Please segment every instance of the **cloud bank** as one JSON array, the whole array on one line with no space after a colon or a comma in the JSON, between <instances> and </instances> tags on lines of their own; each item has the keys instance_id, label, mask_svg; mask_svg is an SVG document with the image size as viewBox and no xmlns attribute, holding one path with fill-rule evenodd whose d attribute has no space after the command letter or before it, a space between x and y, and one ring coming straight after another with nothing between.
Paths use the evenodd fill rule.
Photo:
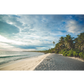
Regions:
<instances>
[{"instance_id":1,"label":"cloud bank","mask_svg":"<svg viewBox=\"0 0 84 84\"><path fill-rule=\"evenodd\" d=\"M29 50L27 49L40 50L44 50L55 47L53 46L53 42L54 40L56 44L58 42L60 37L62 36L66 36L66 34L70 34L75 36L80 33L83 32L84 32L84 16L82 15L0 15L0 41L1 45L0 49L1 49L5 48L4 49L8 47L8 49L13 48L22 49Z\"/></svg>"}]
</instances>

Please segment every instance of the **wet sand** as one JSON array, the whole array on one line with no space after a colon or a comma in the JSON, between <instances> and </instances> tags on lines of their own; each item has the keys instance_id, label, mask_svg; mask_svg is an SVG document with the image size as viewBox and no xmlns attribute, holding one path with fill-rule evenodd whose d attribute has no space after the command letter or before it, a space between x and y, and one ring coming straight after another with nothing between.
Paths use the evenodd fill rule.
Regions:
<instances>
[{"instance_id":1,"label":"wet sand","mask_svg":"<svg viewBox=\"0 0 84 84\"><path fill-rule=\"evenodd\" d=\"M9 63L6 65L5 65L1 68L0 69L1 70L9 70L7 71L15 70L13 71L20 70L18 71L23 70L21 71L26 70L30 70L31 71L35 69L46 57L50 55L50 53L42 55L41 56L33 57L21 60L14 62Z\"/></svg>"}]
</instances>

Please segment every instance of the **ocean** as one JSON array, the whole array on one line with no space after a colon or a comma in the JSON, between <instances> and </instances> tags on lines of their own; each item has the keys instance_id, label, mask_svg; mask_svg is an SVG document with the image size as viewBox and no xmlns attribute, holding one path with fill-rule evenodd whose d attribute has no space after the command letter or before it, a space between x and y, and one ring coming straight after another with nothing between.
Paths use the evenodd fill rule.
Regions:
<instances>
[{"instance_id":1,"label":"ocean","mask_svg":"<svg viewBox=\"0 0 84 84\"><path fill-rule=\"evenodd\" d=\"M45 53L35 52L29 52L15 51L0 51L0 65L4 64L9 62L18 60L32 57L43 55Z\"/></svg>"}]
</instances>

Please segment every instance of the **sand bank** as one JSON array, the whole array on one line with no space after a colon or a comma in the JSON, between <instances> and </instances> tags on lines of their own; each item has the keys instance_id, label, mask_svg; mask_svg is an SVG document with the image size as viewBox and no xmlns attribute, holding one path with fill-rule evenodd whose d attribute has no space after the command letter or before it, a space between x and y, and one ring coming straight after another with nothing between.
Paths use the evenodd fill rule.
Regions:
<instances>
[{"instance_id":1,"label":"sand bank","mask_svg":"<svg viewBox=\"0 0 84 84\"><path fill-rule=\"evenodd\" d=\"M14 62L11 63L6 66L5 66L2 68L0 70L10 70L8 71L12 70L16 70L14 71L19 70L31 70L31 71L35 69L46 57L50 55L50 53L46 54L39 56L25 59Z\"/></svg>"}]
</instances>

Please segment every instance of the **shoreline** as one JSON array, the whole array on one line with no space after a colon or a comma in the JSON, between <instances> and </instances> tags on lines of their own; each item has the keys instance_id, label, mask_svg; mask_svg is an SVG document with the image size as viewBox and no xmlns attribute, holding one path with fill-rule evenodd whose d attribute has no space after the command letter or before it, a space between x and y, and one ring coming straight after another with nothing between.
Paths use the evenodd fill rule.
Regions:
<instances>
[{"instance_id":1,"label":"shoreline","mask_svg":"<svg viewBox=\"0 0 84 84\"><path fill-rule=\"evenodd\" d=\"M53 54L53 53L48 53L46 54L34 57L23 59L17 61L13 61L9 63L5 64L1 67L0 66L0 71L6 70L10 71L14 70L15 72L16 70L21 71L25 70L28 71L33 71L45 58L50 55ZM66 56L69 58L77 60L84 62L84 60L80 59L82 58L74 57L70 57ZM62 55L62 56L64 55L60 54L58 55ZM54 54L55 54L56 53L54 53Z\"/></svg>"},{"instance_id":2,"label":"shoreline","mask_svg":"<svg viewBox=\"0 0 84 84\"><path fill-rule=\"evenodd\" d=\"M5 64L4 65L4 66L0 68L0 72L2 69L2 71L5 70L10 70L8 71L13 70L20 70L18 71L23 70L29 70L33 71L46 57L50 55L50 53L49 53L47 54L46 54L38 56L25 59L22 59L17 61L13 61L9 63Z\"/></svg>"}]
</instances>

